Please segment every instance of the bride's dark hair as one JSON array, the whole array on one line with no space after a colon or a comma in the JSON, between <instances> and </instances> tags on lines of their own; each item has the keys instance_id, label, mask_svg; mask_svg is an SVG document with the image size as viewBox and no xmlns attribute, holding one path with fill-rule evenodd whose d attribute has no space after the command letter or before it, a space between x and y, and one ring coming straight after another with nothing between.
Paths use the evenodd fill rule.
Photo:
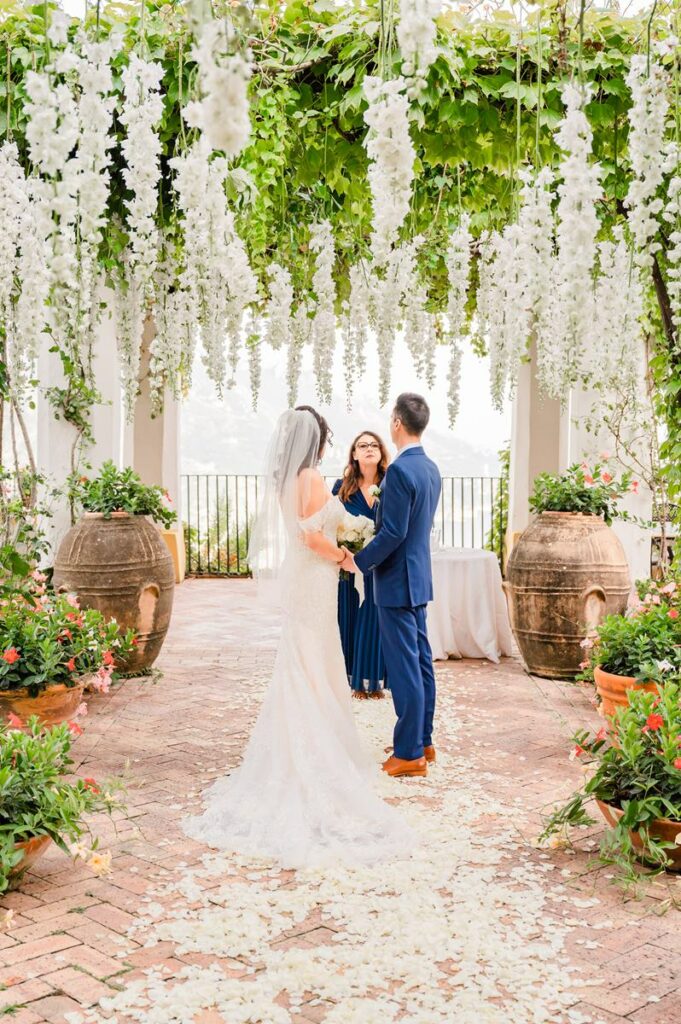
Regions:
<instances>
[{"instance_id":1,"label":"bride's dark hair","mask_svg":"<svg viewBox=\"0 0 681 1024\"><path fill-rule=\"evenodd\" d=\"M308 405L300 405L295 408L295 411L302 411L309 412L316 420L319 430L319 442L311 446L299 468L298 473L306 468L316 466L320 456L327 444L331 443L332 433L325 418L312 407Z\"/></svg>"}]
</instances>

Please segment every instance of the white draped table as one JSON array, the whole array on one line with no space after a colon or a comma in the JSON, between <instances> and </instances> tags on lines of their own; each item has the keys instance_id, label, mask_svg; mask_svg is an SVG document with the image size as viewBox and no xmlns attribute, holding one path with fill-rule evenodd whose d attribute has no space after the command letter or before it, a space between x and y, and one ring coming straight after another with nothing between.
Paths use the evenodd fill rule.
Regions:
<instances>
[{"instance_id":1,"label":"white draped table","mask_svg":"<svg viewBox=\"0 0 681 1024\"><path fill-rule=\"evenodd\" d=\"M432 551L434 601L429 604L427 612L429 637L435 661L450 658L484 658L496 663L503 656L512 654L512 637L497 556L492 552L476 549L443 548Z\"/></svg>"}]
</instances>

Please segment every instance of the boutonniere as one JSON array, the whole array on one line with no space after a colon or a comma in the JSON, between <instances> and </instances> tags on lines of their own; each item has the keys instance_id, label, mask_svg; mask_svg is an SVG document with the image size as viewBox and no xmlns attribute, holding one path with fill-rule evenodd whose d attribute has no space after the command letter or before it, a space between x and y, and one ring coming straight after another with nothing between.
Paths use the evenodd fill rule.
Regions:
<instances>
[{"instance_id":1,"label":"boutonniere","mask_svg":"<svg viewBox=\"0 0 681 1024\"><path fill-rule=\"evenodd\" d=\"M370 496L377 502L379 502L381 497L381 488L377 485L373 485L369 491Z\"/></svg>"}]
</instances>

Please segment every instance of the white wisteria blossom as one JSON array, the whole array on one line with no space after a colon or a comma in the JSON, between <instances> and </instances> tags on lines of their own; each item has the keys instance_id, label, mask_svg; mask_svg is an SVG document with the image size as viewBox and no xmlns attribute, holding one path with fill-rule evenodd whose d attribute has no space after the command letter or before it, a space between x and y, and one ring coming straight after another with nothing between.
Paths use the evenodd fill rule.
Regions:
<instances>
[{"instance_id":1,"label":"white wisteria blossom","mask_svg":"<svg viewBox=\"0 0 681 1024\"><path fill-rule=\"evenodd\" d=\"M599 273L595 284L594 319L587 349L588 359L586 367L593 379L601 382L610 392L624 394L636 389L640 376L640 355L643 349L643 335L641 321L644 309L643 292L639 267L635 261L634 254L626 242L621 226L614 228L614 240L598 243Z\"/></svg>"},{"instance_id":2,"label":"white wisteria blossom","mask_svg":"<svg viewBox=\"0 0 681 1024\"><path fill-rule=\"evenodd\" d=\"M250 336L247 342L247 347L250 384L253 410L257 412L262 376L262 368L261 364L262 350L262 340L255 331Z\"/></svg>"},{"instance_id":3,"label":"white wisteria blossom","mask_svg":"<svg viewBox=\"0 0 681 1024\"><path fill-rule=\"evenodd\" d=\"M204 361L209 376L220 393L228 383L232 384L241 348L244 315L249 306L258 300L257 282L249 262L243 242L236 230L234 215L228 206L225 190L225 180L228 173L228 160L222 156L211 160L208 141L202 135L185 153L171 160L178 206L182 213L183 249L183 264L179 277L180 287L191 295L192 319L200 328ZM231 370L231 379L227 378L228 363Z\"/></svg>"},{"instance_id":4,"label":"white wisteria blossom","mask_svg":"<svg viewBox=\"0 0 681 1024\"><path fill-rule=\"evenodd\" d=\"M309 248L315 255L315 269L312 279L312 286L315 296L314 316L312 323L313 364L319 400L327 404L332 400L333 359L336 339L336 326L335 307L336 291L333 271L335 260L335 250L331 224L327 219L311 225Z\"/></svg>"},{"instance_id":5,"label":"white wisteria blossom","mask_svg":"<svg viewBox=\"0 0 681 1024\"><path fill-rule=\"evenodd\" d=\"M161 144L158 128L163 112L163 102L160 92L163 70L159 63L143 60L133 52L122 74L123 88L123 103L119 118L126 131L120 147L125 163L123 177L130 196L125 200L128 243L124 262L126 278L120 283L117 305L119 312L118 336L122 378L127 414L131 417L138 386L141 341L144 322L154 298L153 288L159 248L159 234L155 219L161 170L160 166Z\"/></svg>"},{"instance_id":6,"label":"white wisteria blossom","mask_svg":"<svg viewBox=\"0 0 681 1024\"><path fill-rule=\"evenodd\" d=\"M629 212L629 222L637 252L637 259L641 266L651 266L655 252L659 251L661 243L655 238L659 228L658 218L665 202L659 193L663 181L666 118L669 106L668 90L669 84L668 74L659 63L644 56L633 55L626 81L632 93L632 105L629 112L629 154L632 172L632 178L625 202Z\"/></svg>"},{"instance_id":7,"label":"white wisteria blossom","mask_svg":"<svg viewBox=\"0 0 681 1024\"><path fill-rule=\"evenodd\" d=\"M183 378L189 378L190 372L187 361L192 364L196 332L196 326L192 321L194 303L188 292L180 286L176 278L176 268L173 260L166 255L159 263L156 278L153 316L155 331L149 346L149 384L152 407L159 412L163 406L165 388L176 402L181 397Z\"/></svg>"},{"instance_id":8,"label":"white wisteria blossom","mask_svg":"<svg viewBox=\"0 0 681 1024\"><path fill-rule=\"evenodd\" d=\"M399 46L403 59L403 73L423 75L438 56L438 48L436 44L436 19L441 11L441 0L401 0L399 16L396 32Z\"/></svg>"},{"instance_id":9,"label":"white wisteria blossom","mask_svg":"<svg viewBox=\"0 0 681 1024\"><path fill-rule=\"evenodd\" d=\"M34 181L27 178L19 162L16 144L5 141L0 148L0 235L2 242L0 249L0 328L5 338L6 360L12 392L17 399L21 399L32 376L46 322L50 279L48 266L49 254L47 240L51 227L50 209L33 190Z\"/></svg>"},{"instance_id":10,"label":"white wisteria blossom","mask_svg":"<svg viewBox=\"0 0 681 1024\"><path fill-rule=\"evenodd\" d=\"M228 17L207 21L202 25L197 43L193 50L193 57L198 67L202 99L190 102L185 109L185 118L192 127L200 128L205 134L212 149L222 151L229 160L235 158L248 143L251 128L248 94L248 85L251 75L250 53L243 55L236 50L237 36Z\"/></svg>"},{"instance_id":11,"label":"white wisteria blossom","mask_svg":"<svg viewBox=\"0 0 681 1024\"><path fill-rule=\"evenodd\" d=\"M350 295L344 304L340 327L343 339L343 364L346 389L346 398L348 410L352 407L352 400L355 384L364 372L366 367L366 346L369 328L372 293L369 272L362 260L351 266L349 273Z\"/></svg>"},{"instance_id":12,"label":"white wisteria blossom","mask_svg":"<svg viewBox=\"0 0 681 1024\"><path fill-rule=\"evenodd\" d=\"M416 236L412 240L395 247L389 253L383 276L372 275L371 285L372 293L370 306L371 324L376 333L379 368L379 402L384 405L389 398L395 337L401 323L403 314L403 301L414 277L417 253L423 241L422 236Z\"/></svg>"},{"instance_id":13,"label":"white wisteria blossom","mask_svg":"<svg viewBox=\"0 0 681 1024\"><path fill-rule=\"evenodd\" d=\"M556 131L556 141L564 153L557 174L559 178L556 238L556 254L548 281L548 299L545 324L538 349L538 376L543 390L549 397L564 400L570 387L577 382L584 370L584 364L593 317L593 279L599 222L596 210L602 191L600 184L602 169L592 158L593 133L583 108L589 100L589 89L570 84L565 86L563 94L566 112Z\"/></svg>"},{"instance_id":14,"label":"white wisteria blossom","mask_svg":"<svg viewBox=\"0 0 681 1024\"><path fill-rule=\"evenodd\" d=\"M288 407L294 407L297 399L300 371L302 363L302 355L305 344L309 341L311 332L311 322L306 303L300 302L292 317L292 328L288 345L286 374Z\"/></svg>"},{"instance_id":15,"label":"white wisteria blossom","mask_svg":"<svg viewBox=\"0 0 681 1024\"><path fill-rule=\"evenodd\" d=\"M287 347L291 331L291 313L293 304L294 294L290 271L274 261L268 268L268 276L270 283L270 294L266 309L265 339L273 350Z\"/></svg>"},{"instance_id":16,"label":"white wisteria blossom","mask_svg":"<svg viewBox=\"0 0 681 1024\"><path fill-rule=\"evenodd\" d=\"M408 213L411 200L415 153L409 130L409 104L405 91L408 83L401 76L387 82L373 76L365 76L363 86L368 105L364 117L369 129L365 142L369 160L368 177L372 200L373 216L371 249L375 265L380 267L386 264L392 247L397 241L400 229Z\"/></svg>"},{"instance_id":17,"label":"white wisteria blossom","mask_svg":"<svg viewBox=\"0 0 681 1024\"><path fill-rule=\"evenodd\" d=\"M458 224L450 236L446 259L449 288L447 314L450 355L448 371L448 413L449 424L452 429L458 416L460 402L461 339L466 318L466 310L472 255L472 236L470 230L470 216L462 213Z\"/></svg>"},{"instance_id":18,"label":"white wisteria blossom","mask_svg":"<svg viewBox=\"0 0 681 1024\"><path fill-rule=\"evenodd\" d=\"M681 151L675 141L668 145L665 162L665 170L670 174L666 191L666 200L662 215L668 235L668 246L666 254L667 272L667 289L670 301L672 322L676 333L677 345L681 339Z\"/></svg>"}]
</instances>

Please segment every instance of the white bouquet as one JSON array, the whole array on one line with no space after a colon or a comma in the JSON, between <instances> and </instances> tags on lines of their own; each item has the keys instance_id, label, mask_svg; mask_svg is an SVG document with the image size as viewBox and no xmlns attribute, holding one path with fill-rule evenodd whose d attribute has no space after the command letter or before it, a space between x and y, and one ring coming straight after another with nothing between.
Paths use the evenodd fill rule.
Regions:
<instances>
[{"instance_id":1,"label":"white bouquet","mask_svg":"<svg viewBox=\"0 0 681 1024\"><path fill-rule=\"evenodd\" d=\"M339 526L337 532L337 543L354 553L359 552L373 539L375 532L375 527L372 520L364 516L353 516L348 514ZM341 570L341 578L346 579L350 578L350 574L345 570Z\"/></svg>"}]
</instances>

